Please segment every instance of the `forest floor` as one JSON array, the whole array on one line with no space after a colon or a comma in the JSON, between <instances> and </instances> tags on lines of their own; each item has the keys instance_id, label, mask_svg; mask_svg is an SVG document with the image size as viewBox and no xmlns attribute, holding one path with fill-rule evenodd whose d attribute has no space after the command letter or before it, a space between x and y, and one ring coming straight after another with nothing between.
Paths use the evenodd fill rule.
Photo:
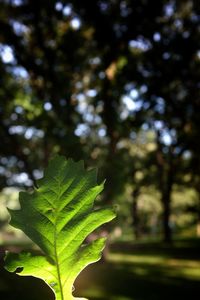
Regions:
<instances>
[{"instance_id":1,"label":"forest floor","mask_svg":"<svg viewBox=\"0 0 200 300\"><path fill-rule=\"evenodd\" d=\"M88 267L80 275L75 285L76 289L75 294L93 300L167 300L171 299L182 300L199 298L200 292L200 239L176 240L172 246L168 246L161 243L116 243L110 246L110 250L105 259ZM41 280L30 277L22 277L9 273L3 269L3 262L0 267L0 299L5 300L41 300L53 300L54 296L48 287Z\"/></svg>"}]
</instances>

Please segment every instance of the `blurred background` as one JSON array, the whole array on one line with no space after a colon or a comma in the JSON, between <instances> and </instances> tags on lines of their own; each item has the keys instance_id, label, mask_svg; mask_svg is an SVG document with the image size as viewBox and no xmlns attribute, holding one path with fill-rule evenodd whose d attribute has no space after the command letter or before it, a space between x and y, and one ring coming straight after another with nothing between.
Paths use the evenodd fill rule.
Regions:
<instances>
[{"instance_id":1,"label":"blurred background","mask_svg":"<svg viewBox=\"0 0 200 300\"><path fill-rule=\"evenodd\" d=\"M103 230L109 233L108 247L102 261L84 271L77 281L75 295L85 296L92 300L146 300L189 299L200 293L200 71L200 2L196 0L162 0L158 1L142 0L57 0L0 0L0 244L2 264L0 270L0 299L7 300L33 299L54 300L52 292L39 280L32 278L22 278L3 270L3 258L5 250L18 251L25 249L34 250L32 243L19 231L8 226L9 217L6 207L18 208L18 190L31 190L37 179L41 177L51 155L61 154L76 160L84 159L86 167L99 169L99 182L106 177L105 190L97 201L99 205L116 205L119 217Z\"/></svg>"}]
</instances>

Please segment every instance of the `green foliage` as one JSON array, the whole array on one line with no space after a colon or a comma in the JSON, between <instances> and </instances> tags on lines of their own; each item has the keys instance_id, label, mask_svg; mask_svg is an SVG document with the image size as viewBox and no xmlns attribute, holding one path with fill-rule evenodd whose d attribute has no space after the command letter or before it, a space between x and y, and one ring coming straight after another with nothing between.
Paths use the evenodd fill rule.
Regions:
<instances>
[{"instance_id":1,"label":"green foliage","mask_svg":"<svg viewBox=\"0 0 200 300\"><path fill-rule=\"evenodd\" d=\"M73 285L74 281L81 270L91 263L99 260L105 244L105 238L100 238L89 244L83 245L84 240L91 232L104 223L112 220L115 216L114 212L110 209L106 208L93 210L93 203L95 198L103 190L103 184L96 186L96 170L85 171L82 161L76 163L71 160L65 160L62 156L58 156L51 160L43 178L37 182L39 187L32 193L21 192L19 196L21 210L10 211L11 217L11 225L22 230L29 237L40 247L45 256L34 256L28 253L14 254L8 254L6 258L6 267L8 271L16 271L20 266L24 269L18 274L24 276L31 275L43 279L54 291L56 296L56 300L64 300L77 299L72 296Z\"/></svg>"}]
</instances>

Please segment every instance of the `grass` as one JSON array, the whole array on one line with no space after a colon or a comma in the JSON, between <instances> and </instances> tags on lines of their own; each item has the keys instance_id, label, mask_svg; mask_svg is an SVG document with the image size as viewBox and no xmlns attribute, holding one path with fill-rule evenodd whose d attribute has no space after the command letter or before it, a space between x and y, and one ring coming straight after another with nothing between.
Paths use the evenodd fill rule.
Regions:
<instances>
[{"instance_id":1,"label":"grass","mask_svg":"<svg viewBox=\"0 0 200 300\"><path fill-rule=\"evenodd\" d=\"M195 298L200 292L200 240L180 240L170 247L159 243L131 245L127 243L123 243L113 246L106 262L102 263L98 263L95 267L91 266L85 271L81 275L77 284L83 295L91 300L152 300L167 300L172 299L181 300Z\"/></svg>"},{"instance_id":2,"label":"grass","mask_svg":"<svg viewBox=\"0 0 200 300\"><path fill-rule=\"evenodd\" d=\"M196 299L200 293L200 240L194 239L195 240L188 239L186 240L178 240L171 246L158 243L119 243L112 245L106 260L90 266L84 271L80 275L76 283L76 295L84 296L91 300L167 300L172 299L181 300ZM7 272L1 268L0 271L0 299L7 300L23 300L27 299L27 294L29 300L53 300L54 296L41 280L29 277L27 278L18 276Z\"/></svg>"}]
</instances>

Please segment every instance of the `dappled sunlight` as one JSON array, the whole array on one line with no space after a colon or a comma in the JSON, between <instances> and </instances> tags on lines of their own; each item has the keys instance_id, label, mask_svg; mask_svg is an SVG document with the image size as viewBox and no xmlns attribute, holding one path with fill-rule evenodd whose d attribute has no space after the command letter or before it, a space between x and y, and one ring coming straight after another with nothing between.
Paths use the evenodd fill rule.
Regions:
<instances>
[{"instance_id":1,"label":"dappled sunlight","mask_svg":"<svg viewBox=\"0 0 200 300\"><path fill-rule=\"evenodd\" d=\"M132 272L138 275L148 275L148 268L152 267L156 272L156 268L164 274L164 276L173 277L178 277L187 279L195 279L200 281L200 261L192 260L173 259L162 256L152 255L153 256L141 255L142 256L136 255L117 253L110 253L107 261L117 264L120 269L121 264L126 265L126 269L132 270Z\"/></svg>"},{"instance_id":2,"label":"dappled sunlight","mask_svg":"<svg viewBox=\"0 0 200 300\"><path fill-rule=\"evenodd\" d=\"M127 254L119 253L112 253L110 254L109 255L108 260L112 262L116 262L131 263L137 264L142 262L148 264L159 264L163 262L164 261L165 263L165 259L161 257L152 256L148 256L142 255L143 256Z\"/></svg>"}]
</instances>

